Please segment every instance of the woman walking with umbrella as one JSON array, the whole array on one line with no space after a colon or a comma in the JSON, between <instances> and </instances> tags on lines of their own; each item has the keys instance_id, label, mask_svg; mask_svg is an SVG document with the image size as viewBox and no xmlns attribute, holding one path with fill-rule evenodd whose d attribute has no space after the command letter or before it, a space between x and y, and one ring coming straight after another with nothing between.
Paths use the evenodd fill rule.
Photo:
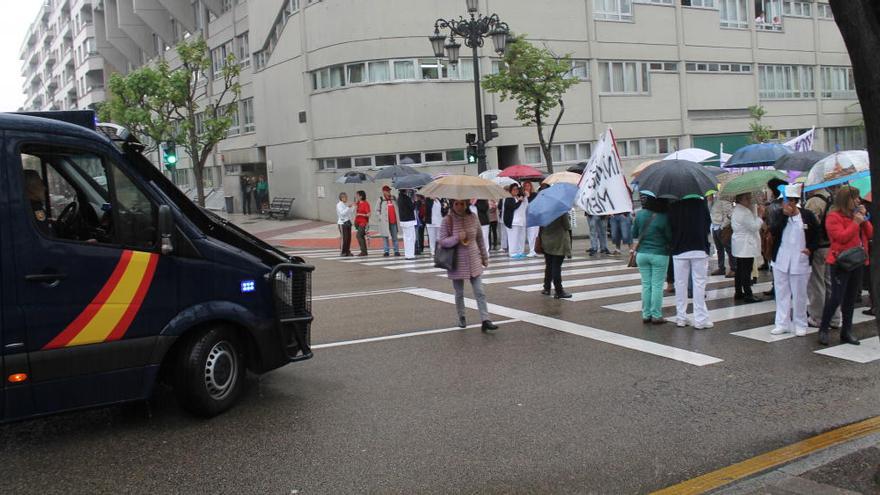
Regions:
<instances>
[{"instance_id":1,"label":"woman walking with umbrella","mask_svg":"<svg viewBox=\"0 0 880 495\"><path fill-rule=\"evenodd\" d=\"M496 330L498 327L492 323L488 312L486 298L480 278L484 268L488 266L489 258L478 219L469 209L469 201L456 199L452 203L452 209L443 221L440 231L440 246L447 248L456 248L455 267L447 271L447 275L453 282L459 327L463 328L467 326L465 313L464 292L464 282L469 279L478 307L482 322L481 331Z\"/></svg>"}]
</instances>

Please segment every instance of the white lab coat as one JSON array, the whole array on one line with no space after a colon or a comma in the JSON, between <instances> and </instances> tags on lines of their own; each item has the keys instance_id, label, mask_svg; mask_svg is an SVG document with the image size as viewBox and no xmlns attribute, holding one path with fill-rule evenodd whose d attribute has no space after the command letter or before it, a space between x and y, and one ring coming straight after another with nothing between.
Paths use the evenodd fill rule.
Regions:
<instances>
[{"instance_id":1,"label":"white lab coat","mask_svg":"<svg viewBox=\"0 0 880 495\"><path fill-rule=\"evenodd\" d=\"M739 204L735 205L731 219L731 225L733 230L732 239L732 253L735 258L756 258L761 256L761 250L760 229L764 222L751 210Z\"/></svg>"}]
</instances>

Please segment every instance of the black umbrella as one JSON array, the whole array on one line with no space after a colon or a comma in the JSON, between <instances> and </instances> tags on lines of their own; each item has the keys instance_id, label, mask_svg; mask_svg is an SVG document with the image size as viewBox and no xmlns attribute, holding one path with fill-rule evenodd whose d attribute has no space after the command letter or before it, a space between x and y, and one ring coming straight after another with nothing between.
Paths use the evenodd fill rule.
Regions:
<instances>
[{"instance_id":1,"label":"black umbrella","mask_svg":"<svg viewBox=\"0 0 880 495\"><path fill-rule=\"evenodd\" d=\"M588 164L587 160L576 164L568 168L567 171L575 173L583 174L584 170Z\"/></svg>"},{"instance_id":2,"label":"black umbrella","mask_svg":"<svg viewBox=\"0 0 880 495\"><path fill-rule=\"evenodd\" d=\"M704 197L707 192L716 189L717 183L715 178L704 166L694 162L683 160L662 160L645 169L639 176L639 189L641 193L650 195L659 198L673 199L677 200L689 197Z\"/></svg>"},{"instance_id":3,"label":"black umbrella","mask_svg":"<svg viewBox=\"0 0 880 495\"><path fill-rule=\"evenodd\" d=\"M729 172L729 171L724 169L719 166L707 165L703 165L703 167L707 172L715 177L717 177L722 174Z\"/></svg>"},{"instance_id":4,"label":"black umbrella","mask_svg":"<svg viewBox=\"0 0 880 495\"><path fill-rule=\"evenodd\" d=\"M428 184L433 180L431 175L424 173L416 173L418 174L404 176L393 179L393 186L397 189L418 189Z\"/></svg>"},{"instance_id":5,"label":"black umbrella","mask_svg":"<svg viewBox=\"0 0 880 495\"><path fill-rule=\"evenodd\" d=\"M374 182L374 178L362 172L350 171L336 179L335 183L346 184L357 184L367 182Z\"/></svg>"},{"instance_id":6,"label":"black umbrella","mask_svg":"<svg viewBox=\"0 0 880 495\"><path fill-rule=\"evenodd\" d=\"M377 180L394 179L400 177L419 174L420 173L413 168L406 165L394 165L383 168L374 178Z\"/></svg>"},{"instance_id":7,"label":"black umbrella","mask_svg":"<svg viewBox=\"0 0 880 495\"><path fill-rule=\"evenodd\" d=\"M776 161L774 166L777 170L794 171L799 171L804 172L808 171L819 161L831 155L830 154L818 151L807 151L803 152L795 152L781 157Z\"/></svg>"}]
</instances>

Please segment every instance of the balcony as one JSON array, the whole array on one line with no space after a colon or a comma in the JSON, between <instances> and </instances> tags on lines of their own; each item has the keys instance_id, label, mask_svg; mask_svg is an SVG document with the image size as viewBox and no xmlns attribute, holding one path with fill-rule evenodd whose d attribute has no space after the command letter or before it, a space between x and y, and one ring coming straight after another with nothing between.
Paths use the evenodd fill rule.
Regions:
<instances>
[{"instance_id":1,"label":"balcony","mask_svg":"<svg viewBox=\"0 0 880 495\"><path fill-rule=\"evenodd\" d=\"M47 79L47 88L51 91L57 89L60 83L60 79L57 75Z\"/></svg>"},{"instance_id":2,"label":"balcony","mask_svg":"<svg viewBox=\"0 0 880 495\"><path fill-rule=\"evenodd\" d=\"M44 53L44 61L47 66L53 66L57 61L57 50L46 50Z\"/></svg>"}]
</instances>

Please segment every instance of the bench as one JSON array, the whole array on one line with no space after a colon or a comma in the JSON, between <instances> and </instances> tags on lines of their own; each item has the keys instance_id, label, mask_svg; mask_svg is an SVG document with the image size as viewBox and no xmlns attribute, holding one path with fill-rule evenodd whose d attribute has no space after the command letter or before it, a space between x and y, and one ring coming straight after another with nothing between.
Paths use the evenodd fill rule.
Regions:
<instances>
[{"instance_id":1,"label":"bench","mask_svg":"<svg viewBox=\"0 0 880 495\"><path fill-rule=\"evenodd\" d=\"M272 200L267 209L262 212L266 214L271 218L275 218L275 215L280 215L281 218L286 218L289 214L295 198L285 197L274 197Z\"/></svg>"}]
</instances>

